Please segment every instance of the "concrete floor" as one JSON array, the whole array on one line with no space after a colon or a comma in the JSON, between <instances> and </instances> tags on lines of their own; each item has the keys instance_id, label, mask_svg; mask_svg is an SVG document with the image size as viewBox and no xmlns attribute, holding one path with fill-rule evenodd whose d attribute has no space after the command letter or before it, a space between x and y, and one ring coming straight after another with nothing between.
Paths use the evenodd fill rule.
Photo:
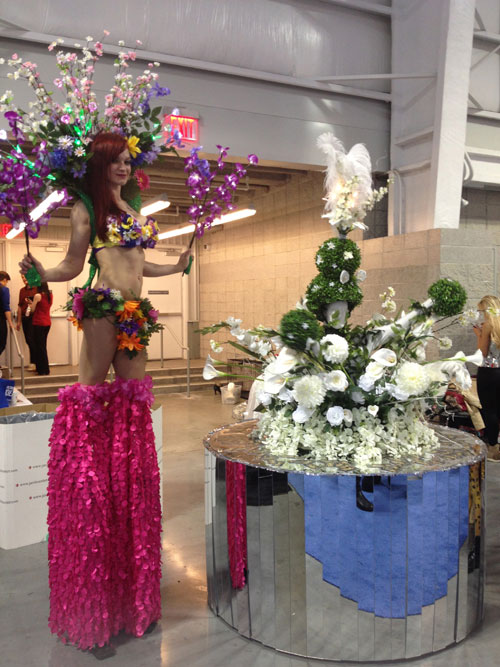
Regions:
<instances>
[{"instance_id":1,"label":"concrete floor","mask_svg":"<svg viewBox=\"0 0 500 667\"><path fill-rule=\"evenodd\" d=\"M103 664L119 667L226 667L290 667L294 665L348 664L290 658L242 638L211 613L206 604L206 581L205 577L203 436L214 427L231 422L232 406L221 406L220 397L208 392L200 392L187 399L182 394L171 394L162 399L164 410L164 501L163 544L164 577L162 582L163 618L155 631L144 638L136 639L120 635L115 642L117 655ZM5 667L76 667L99 664L92 655L61 644L47 629L48 597L46 543L9 551L0 550L0 666ZM500 664L500 535L497 513L500 509L500 464L491 463L488 469L488 485L486 617L483 626L461 644L430 657L411 661L405 664L442 667L493 667Z\"/></svg>"}]
</instances>

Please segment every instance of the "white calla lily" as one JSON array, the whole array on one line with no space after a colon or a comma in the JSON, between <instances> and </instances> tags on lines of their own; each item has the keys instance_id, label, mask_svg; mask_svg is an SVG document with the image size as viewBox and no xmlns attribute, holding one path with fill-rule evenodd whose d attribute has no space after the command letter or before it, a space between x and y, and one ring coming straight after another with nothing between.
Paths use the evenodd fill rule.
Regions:
<instances>
[{"instance_id":1,"label":"white calla lily","mask_svg":"<svg viewBox=\"0 0 500 667\"><path fill-rule=\"evenodd\" d=\"M218 362L213 359L208 354L206 361L203 371L203 380L209 381L217 377L222 377L227 376L227 373L219 371L214 366L219 364L226 365L222 362Z\"/></svg>"},{"instance_id":2,"label":"white calla lily","mask_svg":"<svg viewBox=\"0 0 500 667\"><path fill-rule=\"evenodd\" d=\"M290 372L299 361L297 353L289 347L283 347L280 352L277 358L266 367L266 372L271 375L275 375Z\"/></svg>"},{"instance_id":3,"label":"white calla lily","mask_svg":"<svg viewBox=\"0 0 500 667\"><path fill-rule=\"evenodd\" d=\"M287 379L281 375L268 373L268 368L264 373L264 384L263 386L264 392L275 395L278 394L283 387Z\"/></svg>"},{"instance_id":4,"label":"white calla lily","mask_svg":"<svg viewBox=\"0 0 500 667\"><path fill-rule=\"evenodd\" d=\"M379 364L386 367L391 367L396 365L397 361L397 356L395 352L387 348L381 348L376 351L370 355L370 358Z\"/></svg>"}]
</instances>

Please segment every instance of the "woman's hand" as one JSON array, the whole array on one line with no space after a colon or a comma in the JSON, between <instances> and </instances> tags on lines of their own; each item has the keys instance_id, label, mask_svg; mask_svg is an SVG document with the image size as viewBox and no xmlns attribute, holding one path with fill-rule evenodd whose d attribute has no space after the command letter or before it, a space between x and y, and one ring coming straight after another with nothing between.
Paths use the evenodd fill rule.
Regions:
<instances>
[{"instance_id":1,"label":"woman's hand","mask_svg":"<svg viewBox=\"0 0 500 667\"><path fill-rule=\"evenodd\" d=\"M19 264L22 274L25 275L33 265L35 269L36 269L40 276L42 282L47 282L46 272L42 264L31 255L26 254L23 258Z\"/></svg>"},{"instance_id":2,"label":"woman's hand","mask_svg":"<svg viewBox=\"0 0 500 667\"><path fill-rule=\"evenodd\" d=\"M191 248L189 248L181 254L178 261L177 266L178 272L184 272L187 267L189 263L192 253L192 252Z\"/></svg>"}]
</instances>

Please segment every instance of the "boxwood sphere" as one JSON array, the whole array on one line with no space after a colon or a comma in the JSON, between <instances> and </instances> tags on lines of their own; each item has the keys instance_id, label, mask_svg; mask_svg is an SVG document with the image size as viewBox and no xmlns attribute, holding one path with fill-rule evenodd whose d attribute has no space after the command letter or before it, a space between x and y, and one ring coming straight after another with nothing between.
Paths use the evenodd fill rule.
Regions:
<instances>
[{"instance_id":1,"label":"boxwood sphere","mask_svg":"<svg viewBox=\"0 0 500 667\"><path fill-rule=\"evenodd\" d=\"M323 335L323 329L312 313L307 310L299 309L293 309L284 315L281 320L280 327L280 335L283 341L288 347L302 351L306 349L307 339L319 340Z\"/></svg>"},{"instance_id":2,"label":"boxwood sphere","mask_svg":"<svg viewBox=\"0 0 500 667\"><path fill-rule=\"evenodd\" d=\"M453 316L462 312L467 300L467 294L465 290L459 282L448 278L443 278L432 284L428 291L428 295L433 301L432 311L437 315L444 317Z\"/></svg>"},{"instance_id":3,"label":"boxwood sphere","mask_svg":"<svg viewBox=\"0 0 500 667\"><path fill-rule=\"evenodd\" d=\"M356 243L348 239L335 238L331 238L321 245L316 254L316 265L319 272L328 277L337 277L341 271L345 269L352 275L359 268L361 261L361 253ZM344 257L347 252L348 258ZM352 258L348 257L352 253Z\"/></svg>"},{"instance_id":4,"label":"boxwood sphere","mask_svg":"<svg viewBox=\"0 0 500 667\"><path fill-rule=\"evenodd\" d=\"M324 313L326 306L336 301L347 301L349 312L362 301L362 293L356 281L352 280L345 284L341 284L339 280L332 280L319 273L311 282L308 286L306 291L307 303L308 308L320 319L324 319Z\"/></svg>"}]
</instances>

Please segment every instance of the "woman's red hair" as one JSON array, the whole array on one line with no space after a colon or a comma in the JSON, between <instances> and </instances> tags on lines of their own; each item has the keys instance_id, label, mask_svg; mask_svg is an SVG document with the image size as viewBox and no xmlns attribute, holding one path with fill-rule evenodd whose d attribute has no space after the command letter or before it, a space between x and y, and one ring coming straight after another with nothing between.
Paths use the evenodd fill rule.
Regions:
<instances>
[{"instance_id":1,"label":"woman's red hair","mask_svg":"<svg viewBox=\"0 0 500 667\"><path fill-rule=\"evenodd\" d=\"M106 238L106 217L111 214L118 215L122 213L117 204L110 189L108 179L108 169L110 165L127 147L127 141L123 136L114 133L102 132L97 135L90 146L92 156L88 163L87 182L87 191L92 200L94 209L97 235L103 242Z\"/></svg>"}]
</instances>

